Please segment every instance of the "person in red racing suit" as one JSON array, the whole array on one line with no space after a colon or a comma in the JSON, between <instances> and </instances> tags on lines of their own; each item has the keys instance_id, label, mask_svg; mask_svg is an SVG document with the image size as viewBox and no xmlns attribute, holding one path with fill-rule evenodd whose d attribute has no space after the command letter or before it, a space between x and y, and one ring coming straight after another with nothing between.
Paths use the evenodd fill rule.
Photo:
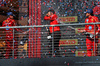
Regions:
<instances>
[{"instance_id":1,"label":"person in red racing suit","mask_svg":"<svg viewBox=\"0 0 100 66\"><path fill-rule=\"evenodd\" d=\"M7 28L5 29L4 30L5 34L6 32L6 53L5 57L6 59L10 58L12 51L13 49L14 51L14 58L17 58L17 43L15 39L14 38L16 37L13 37L13 29L11 28ZM11 12L9 12L7 13L8 17L7 19L3 21L2 26L3 27L7 27L16 26L15 21L13 18L14 14ZM23 32L21 29L15 28L16 31ZM14 48L13 45L13 38L14 40Z\"/></svg>"},{"instance_id":2,"label":"person in red racing suit","mask_svg":"<svg viewBox=\"0 0 100 66\"><path fill-rule=\"evenodd\" d=\"M56 27L49 27L50 33L51 36L53 33L54 45L54 52L56 57L60 55L59 52L59 40L61 37L60 27L58 26L54 26ZM45 17L44 16L44 20L49 20L50 21L50 25L58 25L59 24L57 20L57 16L54 10L52 8L50 11L49 9ZM50 55L49 53L50 57L52 54L52 48L50 48L50 53L49 51ZM53 42L51 38L50 40L50 45L52 45L52 41Z\"/></svg>"},{"instance_id":3,"label":"person in red racing suit","mask_svg":"<svg viewBox=\"0 0 100 66\"><path fill-rule=\"evenodd\" d=\"M93 37L92 39L90 36L88 36L86 38L86 43L87 51L87 55L88 57L93 56L97 56L97 44L98 36L97 36L100 30L100 25L98 24L94 25L85 25L85 30L80 31L83 32L87 32L92 34L95 35L95 42ZM98 17L94 16L93 17L93 13L92 9L87 9L85 13L86 13L86 17L89 17L85 19L85 23L92 23L99 22L99 21ZM94 49L92 49L92 48L93 48ZM92 51L93 50L93 53Z\"/></svg>"}]
</instances>

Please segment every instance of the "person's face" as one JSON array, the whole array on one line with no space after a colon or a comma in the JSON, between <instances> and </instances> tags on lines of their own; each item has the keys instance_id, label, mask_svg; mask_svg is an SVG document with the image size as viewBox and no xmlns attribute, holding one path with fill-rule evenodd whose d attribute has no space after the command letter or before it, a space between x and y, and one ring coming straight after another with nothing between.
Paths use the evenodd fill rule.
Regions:
<instances>
[{"instance_id":1,"label":"person's face","mask_svg":"<svg viewBox=\"0 0 100 66\"><path fill-rule=\"evenodd\" d=\"M11 15L10 14L9 18L13 19L13 16Z\"/></svg>"},{"instance_id":2,"label":"person's face","mask_svg":"<svg viewBox=\"0 0 100 66\"><path fill-rule=\"evenodd\" d=\"M50 16L54 14L52 12L48 12L48 16Z\"/></svg>"},{"instance_id":3,"label":"person's face","mask_svg":"<svg viewBox=\"0 0 100 66\"><path fill-rule=\"evenodd\" d=\"M90 15L90 13L86 13L86 17L89 17Z\"/></svg>"}]
</instances>

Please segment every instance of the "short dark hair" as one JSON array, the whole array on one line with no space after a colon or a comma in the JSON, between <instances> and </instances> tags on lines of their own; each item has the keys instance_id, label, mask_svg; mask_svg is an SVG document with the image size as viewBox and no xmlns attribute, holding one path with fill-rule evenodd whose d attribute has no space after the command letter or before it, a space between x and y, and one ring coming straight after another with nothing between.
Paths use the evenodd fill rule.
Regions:
<instances>
[{"instance_id":1,"label":"short dark hair","mask_svg":"<svg viewBox=\"0 0 100 66\"><path fill-rule=\"evenodd\" d=\"M49 12L53 12L51 13L55 14L55 11L52 9L51 9L47 11L47 13Z\"/></svg>"},{"instance_id":2,"label":"short dark hair","mask_svg":"<svg viewBox=\"0 0 100 66\"><path fill-rule=\"evenodd\" d=\"M94 16L94 14L92 13L89 14L92 16Z\"/></svg>"}]
</instances>

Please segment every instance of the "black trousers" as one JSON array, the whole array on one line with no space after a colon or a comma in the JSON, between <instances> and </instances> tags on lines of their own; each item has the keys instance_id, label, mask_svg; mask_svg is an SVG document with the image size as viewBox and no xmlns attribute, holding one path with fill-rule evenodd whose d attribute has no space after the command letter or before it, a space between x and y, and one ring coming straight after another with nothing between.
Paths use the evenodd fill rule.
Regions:
<instances>
[{"instance_id":1,"label":"black trousers","mask_svg":"<svg viewBox=\"0 0 100 66\"><path fill-rule=\"evenodd\" d=\"M59 41L61 38L61 32L60 31L56 31L50 34L52 37L52 39L50 39L50 45L49 43L50 47L50 48L49 52L50 51L49 55L52 56L52 52L53 54L53 55L57 56L55 57L60 56L59 49ZM52 47L53 47L53 48L52 49ZM53 49L53 52L52 51Z\"/></svg>"}]
</instances>

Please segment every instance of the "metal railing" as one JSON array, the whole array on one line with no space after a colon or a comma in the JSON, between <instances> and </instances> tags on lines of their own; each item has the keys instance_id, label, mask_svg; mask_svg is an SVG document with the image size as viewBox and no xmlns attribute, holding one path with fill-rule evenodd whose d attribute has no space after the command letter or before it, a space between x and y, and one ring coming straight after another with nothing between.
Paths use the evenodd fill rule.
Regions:
<instances>
[{"instance_id":1,"label":"metal railing","mask_svg":"<svg viewBox=\"0 0 100 66\"><path fill-rule=\"evenodd\" d=\"M92 56L96 56L99 55L100 50L99 49L99 41L100 43L99 39L95 38L96 34L95 36L95 29L94 32L94 36L93 34L94 38L91 41L93 42L94 40L94 45L91 45L90 50L87 50L86 39L87 36L83 33L79 33L78 30L84 29L85 25L94 25L94 29L97 24L100 24L100 23L76 23L72 24L67 24L51 25L41 25L25 26L20 26L4 27L0 27L0 57L1 59L20 58L37 58L44 57L42 58L55 57L73 57L80 56L84 57L87 56L87 51L91 51L90 53L90 55L92 51ZM51 27L54 28L56 26L60 26L60 30L61 34L59 32L55 33L56 32L51 33L48 31L50 26ZM17 31L18 32L16 32L15 28L19 28L24 31L22 33ZM54 29L51 30L54 31ZM58 42L59 40L59 44ZM91 27L90 28L91 30ZM99 34L98 35L99 37ZM59 38L60 37L62 38Z\"/></svg>"}]
</instances>

